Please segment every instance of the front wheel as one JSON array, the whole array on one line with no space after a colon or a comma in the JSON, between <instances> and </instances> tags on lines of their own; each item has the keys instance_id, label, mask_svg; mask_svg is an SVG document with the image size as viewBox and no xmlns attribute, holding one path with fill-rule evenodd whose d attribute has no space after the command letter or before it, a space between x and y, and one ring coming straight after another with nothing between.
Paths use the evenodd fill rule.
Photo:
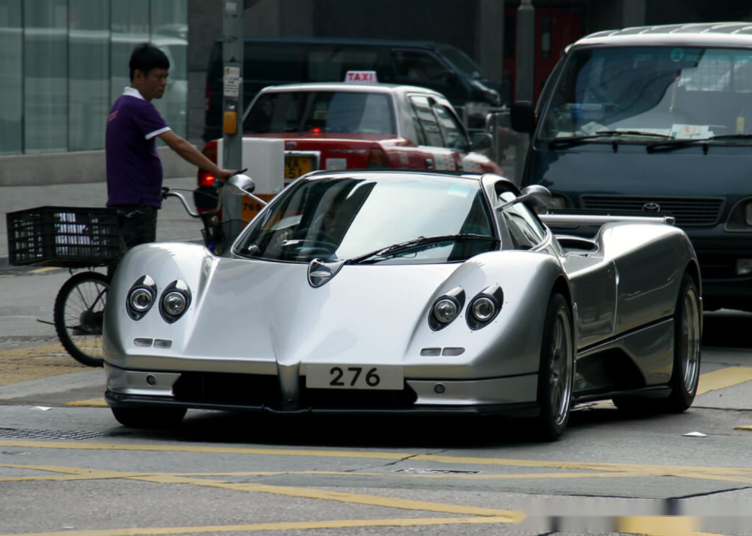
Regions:
<instances>
[{"instance_id":1,"label":"front wheel","mask_svg":"<svg viewBox=\"0 0 752 536\"><path fill-rule=\"evenodd\" d=\"M54 307L54 324L61 343L68 353L80 363L93 367L102 367L104 358L102 346L102 332L103 318L109 284L109 279L103 274L91 271L77 274L68 279L63 285L57 295Z\"/></svg>"},{"instance_id":2,"label":"front wheel","mask_svg":"<svg viewBox=\"0 0 752 536\"><path fill-rule=\"evenodd\" d=\"M540 407L540 414L535 424L536 433L543 439L550 441L558 439L563 433L567 425L570 413L574 378L574 343L572 318L568 301L560 294L553 294L549 302L544 327L541 349L538 379L538 403Z\"/></svg>"}]
</instances>

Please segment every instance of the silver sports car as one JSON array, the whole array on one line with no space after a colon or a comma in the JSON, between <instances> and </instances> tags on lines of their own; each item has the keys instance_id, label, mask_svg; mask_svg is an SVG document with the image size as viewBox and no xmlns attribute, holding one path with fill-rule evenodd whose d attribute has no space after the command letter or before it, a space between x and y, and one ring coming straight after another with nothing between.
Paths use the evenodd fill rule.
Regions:
<instances>
[{"instance_id":1,"label":"silver sports car","mask_svg":"<svg viewBox=\"0 0 752 536\"><path fill-rule=\"evenodd\" d=\"M550 195L543 186L531 186L520 192L513 183L497 175L399 171L314 172L299 179L277 196L246 228L225 255L215 256L200 244L158 243L134 247L121 262L110 288L105 317L106 399L119 423L137 428L179 423L188 408L250 410L289 413L373 412L415 414L502 414L528 417L544 439L559 438L576 403L611 398L620 409L684 411L692 404L698 384L702 322L701 282L697 259L686 234L665 218L537 214ZM593 238L553 234L546 224L598 227ZM249 193L254 184L245 177Z\"/></svg>"}]
</instances>

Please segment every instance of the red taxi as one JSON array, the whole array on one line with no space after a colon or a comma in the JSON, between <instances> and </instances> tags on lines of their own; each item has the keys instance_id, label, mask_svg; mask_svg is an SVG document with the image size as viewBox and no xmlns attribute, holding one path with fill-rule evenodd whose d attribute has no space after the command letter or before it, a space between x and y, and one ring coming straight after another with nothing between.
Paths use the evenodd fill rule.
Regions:
<instances>
[{"instance_id":1,"label":"red taxi","mask_svg":"<svg viewBox=\"0 0 752 536\"><path fill-rule=\"evenodd\" d=\"M270 86L260 91L246 112L243 123L244 136L285 139L285 184L311 171L378 168L447 170L503 174L502 168L479 151L490 148L491 136L484 133L469 136L453 107L442 94L420 87L357 82L361 83L325 83ZM195 198L198 208L212 207L214 176L200 171ZM207 143L203 153L216 162L217 144L215 140ZM254 215L244 211L243 218L247 220Z\"/></svg>"}]
</instances>

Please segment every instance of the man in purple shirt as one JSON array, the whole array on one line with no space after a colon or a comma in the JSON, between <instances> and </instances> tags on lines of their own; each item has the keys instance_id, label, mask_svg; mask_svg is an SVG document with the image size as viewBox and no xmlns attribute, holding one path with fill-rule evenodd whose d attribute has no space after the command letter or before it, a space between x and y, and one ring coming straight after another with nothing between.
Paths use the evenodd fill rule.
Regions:
<instances>
[{"instance_id":1,"label":"man in purple shirt","mask_svg":"<svg viewBox=\"0 0 752 536\"><path fill-rule=\"evenodd\" d=\"M145 44L134 49L129 62L131 84L113 104L108 120L106 131L106 161L108 196L107 206L117 208L120 216L120 227L127 249L156 240L157 211L161 206L161 192L163 181L162 164L155 145L157 137L188 162L212 174L223 182L233 175L234 171L219 168L190 143L173 132L165 122L151 101L162 97L166 87L170 64L166 55L158 48Z\"/></svg>"}]
</instances>

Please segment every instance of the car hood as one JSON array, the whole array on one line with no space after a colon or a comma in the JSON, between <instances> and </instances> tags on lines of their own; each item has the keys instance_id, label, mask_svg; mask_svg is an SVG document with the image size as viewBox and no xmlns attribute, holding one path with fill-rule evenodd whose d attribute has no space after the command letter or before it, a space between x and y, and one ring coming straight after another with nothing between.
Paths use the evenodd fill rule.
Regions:
<instances>
[{"instance_id":1,"label":"car hood","mask_svg":"<svg viewBox=\"0 0 752 536\"><path fill-rule=\"evenodd\" d=\"M648 154L644 145L620 146L616 153L610 144L595 144L552 151L544 147L545 143L537 142L538 146L534 152L530 177L532 182L540 183L555 192L564 193L577 202L582 194L616 195L629 196L726 197L731 204L740 197L749 195L749 170L752 163L748 146L730 147L710 146L707 154L697 147Z\"/></svg>"},{"instance_id":2,"label":"car hood","mask_svg":"<svg viewBox=\"0 0 752 536\"><path fill-rule=\"evenodd\" d=\"M307 363L389 363L425 366L437 361L445 364L447 357L422 357L422 348L461 347L467 351L455 360L458 375L468 373L465 367L473 358L487 360L510 374L530 372L527 356L536 351L541 325L531 320L541 308L535 293L528 290L545 272L549 280L560 272L559 265L549 256L518 252L487 252L462 263L407 265L346 265L324 285L314 289L308 281L309 265L214 256L201 246L181 243L146 244L132 249L120 263L109 292L105 315L104 346L107 362L123 368L170 370L170 359L181 359L180 369L207 367L211 362L215 371L253 372L276 375L278 367L299 367L302 374ZM428 314L436 298L460 286L465 292L466 304L477 294L493 284L506 284L503 311L494 323L497 327L471 332L463 313L446 328L435 332L429 327ZM191 290L191 303L186 313L173 324L163 320L157 303L137 322L128 315L125 304L130 287L146 274L156 282L159 294L175 280L182 280ZM507 360L501 363L495 348L508 335ZM144 345L142 341L169 341L169 348Z\"/></svg>"}]
</instances>

